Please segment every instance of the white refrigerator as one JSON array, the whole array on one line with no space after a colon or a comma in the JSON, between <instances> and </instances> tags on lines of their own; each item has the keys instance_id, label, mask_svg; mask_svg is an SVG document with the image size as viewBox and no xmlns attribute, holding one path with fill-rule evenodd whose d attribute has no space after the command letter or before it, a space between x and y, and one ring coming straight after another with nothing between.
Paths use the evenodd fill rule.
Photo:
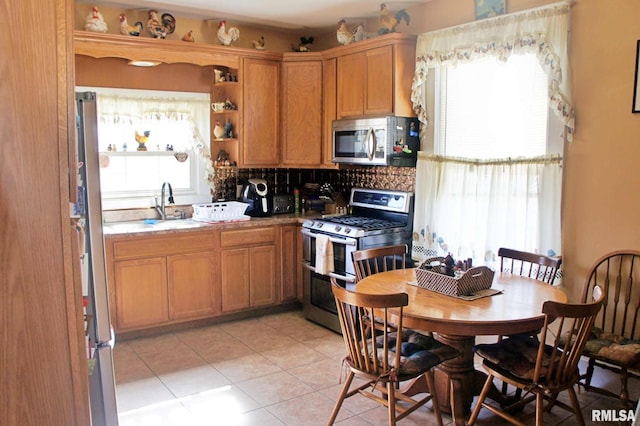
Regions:
<instances>
[{"instance_id":1,"label":"white refrigerator","mask_svg":"<svg viewBox=\"0 0 640 426\"><path fill-rule=\"evenodd\" d=\"M78 154L78 201L73 207L73 214L78 220L84 241L84 250L81 250L81 262L83 270L83 294L88 302L86 307L87 329L87 357L89 365L89 383L92 426L118 426L113 359L113 348L115 340L110 321L104 239L102 229L102 213L99 168L99 150L98 145L96 96L95 92L77 92L76 97L76 119Z\"/></svg>"}]
</instances>

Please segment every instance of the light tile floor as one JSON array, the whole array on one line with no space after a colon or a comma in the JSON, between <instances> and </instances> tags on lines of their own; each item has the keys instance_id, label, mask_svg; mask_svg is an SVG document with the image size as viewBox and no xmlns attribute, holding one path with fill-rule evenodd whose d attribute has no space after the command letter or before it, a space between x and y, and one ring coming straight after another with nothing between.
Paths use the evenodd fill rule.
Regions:
<instances>
[{"instance_id":1,"label":"light tile floor","mask_svg":"<svg viewBox=\"0 0 640 426\"><path fill-rule=\"evenodd\" d=\"M304 319L299 310L131 340L117 342L114 353L120 426L284 425L299 426L325 425L341 387L341 360L345 353L341 336ZM335 424L347 426L387 424L386 410L366 398L355 396L346 401ZM603 424L591 421L591 410L623 408L617 400L581 390L579 397L587 424ZM405 425L437 425L429 403L400 422ZM563 410L556 408L545 419L545 425L574 425L576 421ZM484 409L477 425L498 425L507 424ZM599 373L597 381L615 390L618 380L612 373ZM637 398L640 387L632 380L632 396ZM451 425L451 418L443 415L444 425ZM630 424L626 422L612 422L606 424ZM531 403L524 412L534 409ZM534 424L531 418L526 424Z\"/></svg>"}]
</instances>

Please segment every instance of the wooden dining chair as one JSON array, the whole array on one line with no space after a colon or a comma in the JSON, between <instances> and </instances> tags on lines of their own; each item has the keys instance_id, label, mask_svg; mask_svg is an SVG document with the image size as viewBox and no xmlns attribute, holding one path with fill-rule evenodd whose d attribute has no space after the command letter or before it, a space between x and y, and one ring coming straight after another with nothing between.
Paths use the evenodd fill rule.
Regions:
<instances>
[{"instance_id":1,"label":"wooden dining chair","mask_svg":"<svg viewBox=\"0 0 640 426\"><path fill-rule=\"evenodd\" d=\"M355 273L357 282L366 277L373 274L390 270L405 269L408 258L407 251L407 245L392 245L369 249L357 250L352 253L352 260L354 264Z\"/></svg>"},{"instance_id":2,"label":"wooden dining chair","mask_svg":"<svg viewBox=\"0 0 640 426\"><path fill-rule=\"evenodd\" d=\"M498 255L500 258L500 271L514 274L536 279L543 281L549 284L553 284L556 278L559 269L562 263L562 257L551 257L535 253L521 251L503 247L498 249ZM507 384L503 382L502 389L503 394L507 394ZM521 397L521 390L516 390L516 397ZM504 336L499 336L498 340L502 340Z\"/></svg>"},{"instance_id":3,"label":"wooden dining chair","mask_svg":"<svg viewBox=\"0 0 640 426\"><path fill-rule=\"evenodd\" d=\"M438 424L442 426L442 419L437 402L436 389L434 385L433 368L442 362L460 355L457 350L441 343L431 337L403 327L403 309L408 303L407 293L383 294L367 294L350 291L338 285L336 279L331 277L332 289L336 302L340 324L347 354L344 360L349 369L344 385L332 412L328 425L333 424L345 399L357 395L365 396L388 408L388 425L395 425L397 421L405 417L430 400L435 401L432 405ZM425 375L429 393L417 399L405 395L399 389L399 383ZM374 316L380 320L383 327L368 327L365 320ZM351 390L351 385L355 377L364 379L364 383L359 383ZM392 310L394 315L392 324L391 319Z\"/></svg>"},{"instance_id":4,"label":"wooden dining chair","mask_svg":"<svg viewBox=\"0 0 640 426\"><path fill-rule=\"evenodd\" d=\"M483 359L483 367L489 374L468 422L469 426L476 422L479 412L483 407L513 424L523 425L522 419L518 419L511 414L515 409L535 400L536 404L535 414L537 426L543 426L543 413L556 405L575 414L577 424L585 425L574 387L580 380L578 364L596 316L601 308L605 293L597 286L593 291L594 302L579 304L572 304L547 301L543 304L542 311L545 317L540 336L521 336L502 340L497 343L476 345L473 351ZM495 377L527 393L526 397L507 407L497 407L485 401L492 386ZM571 402L571 406L557 399L561 391L567 391Z\"/></svg>"},{"instance_id":5,"label":"wooden dining chair","mask_svg":"<svg viewBox=\"0 0 640 426\"><path fill-rule=\"evenodd\" d=\"M582 301L592 298L593 290L596 286L601 287L605 294L602 310L596 319L593 330L585 347L584 354L589 360L586 372L582 377L582 383L586 390L616 397L624 402L635 406L635 402L629 396L627 378L640 378L640 251L635 250L612 251L598 259L591 268L584 287ZM592 385L591 381L596 366L619 373L620 379L620 393L615 393Z\"/></svg>"},{"instance_id":6,"label":"wooden dining chair","mask_svg":"<svg viewBox=\"0 0 640 426\"><path fill-rule=\"evenodd\" d=\"M521 251L503 247L499 248L498 255L500 258L500 271L507 272L540 280L553 285L559 269L562 263L562 257L551 257L540 254Z\"/></svg>"}]
</instances>

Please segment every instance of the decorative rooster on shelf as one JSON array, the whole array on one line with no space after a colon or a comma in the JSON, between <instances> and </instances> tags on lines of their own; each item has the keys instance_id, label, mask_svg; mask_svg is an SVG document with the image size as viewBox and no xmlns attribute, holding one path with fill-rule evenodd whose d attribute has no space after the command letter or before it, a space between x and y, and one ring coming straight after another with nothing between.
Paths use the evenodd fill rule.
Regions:
<instances>
[{"instance_id":1,"label":"decorative rooster on shelf","mask_svg":"<svg viewBox=\"0 0 640 426\"><path fill-rule=\"evenodd\" d=\"M181 40L183 41L190 42L195 42L195 39L193 35L193 31L191 30L190 30L186 33L185 33Z\"/></svg>"},{"instance_id":2,"label":"decorative rooster on shelf","mask_svg":"<svg viewBox=\"0 0 640 426\"><path fill-rule=\"evenodd\" d=\"M128 24L126 16L123 12L120 15L120 32L124 35L139 36L143 28L143 24L139 21L132 26Z\"/></svg>"},{"instance_id":3,"label":"decorative rooster on shelf","mask_svg":"<svg viewBox=\"0 0 640 426\"><path fill-rule=\"evenodd\" d=\"M343 19L338 22L337 29L337 41L343 45L347 45L353 42L364 40L366 36L363 25L361 24L356 26L353 30L348 30L345 19Z\"/></svg>"},{"instance_id":4,"label":"decorative rooster on shelf","mask_svg":"<svg viewBox=\"0 0 640 426\"><path fill-rule=\"evenodd\" d=\"M234 27L230 27L227 32L226 25L226 20L221 20L218 26L217 36L222 45L228 46L232 44L233 42L238 40L240 36L240 32L238 28Z\"/></svg>"},{"instance_id":5,"label":"decorative rooster on shelf","mask_svg":"<svg viewBox=\"0 0 640 426\"><path fill-rule=\"evenodd\" d=\"M299 45L297 47L293 46L293 51L298 52L307 52L311 50L311 45L312 45L314 41L314 37L311 37L301 36Z\"/></svg>"},{"instance_id":6,"label":"decorative rooster on shelf","mask_svg":"<svg viewBox=\"0 0 640 426\"><path fill-rule=\"evenodd\" d=\"M253 47L257 50L264 50L265 48L265 41L264 36L261 36L259 40L252 40Z\"/></svg>"},{"instance_id":7,"label":"decorative rooster on shelf","mask_svg":"<svg viewBox=\"0 0 640 426\"><path fill-rule=\"evenodd\" d=\"M106 33L108 29L106 22L105 22L102 14L98 10L97 6L92 6L92 12L86 17L85 22L85 26L84 28L86 31Z\"/></svg>"},{"instance_id":8,"label":"decorative rooster on shelf","mask_svg":"<svg viewBox=\"0 0 640 426\"><path fill-rule=\"evenodd\" d=\"M147 151L147 147L145 145L148 141L150 135L150 131L144 131L142 136L136 130L135 132L135 139L138 144L137 151Z\"/></svg>"},{"instance_id":9,"label":"decorative rooster on shelf","mask_svg":"<svg viewBox=\"0 0 640 426\"><path fill-rule=\"evenodd\" d=\"M393 12L389 11L385 3L381 3L380 8L380 18L379 16L380 28L378 33L382 35L396 31L396 27L403 19L408 26L411 18L408 13L403 9L393 14Z\"/></svg>"},{"instance_id":10,"label":"decorative rooster on shelf","mask_svg":"<svg viewBox=\"0 0 640 426\"><path fill-rule=\"evenodd\" d=\"M157 10L150 10L148 13L149 18L148 21L147 28L150 35L155 38L165 39L167 35L171 34L175 31L176 21L174 17L171 14L167 13L162 14L159 18Z\"/></svg>"}]
</instances>

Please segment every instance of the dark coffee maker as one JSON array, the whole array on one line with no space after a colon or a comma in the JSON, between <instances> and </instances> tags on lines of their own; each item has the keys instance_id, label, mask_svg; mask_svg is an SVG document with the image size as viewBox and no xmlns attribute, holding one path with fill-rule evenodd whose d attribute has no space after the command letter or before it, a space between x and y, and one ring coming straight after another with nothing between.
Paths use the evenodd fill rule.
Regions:
<instances>
[{"instance_id":1,"label":"dark coffee maker","mask_svg":"<svg viewBox=\"0 0 640 426\"><path fill-rule=\"evenodd\" d=\"M268 189L267 182L263 179L249 179L243 188L241 201L248 204L245 214L252 217L260 217L271 216L273 198Z\"/></svg>"}]
</instances>

